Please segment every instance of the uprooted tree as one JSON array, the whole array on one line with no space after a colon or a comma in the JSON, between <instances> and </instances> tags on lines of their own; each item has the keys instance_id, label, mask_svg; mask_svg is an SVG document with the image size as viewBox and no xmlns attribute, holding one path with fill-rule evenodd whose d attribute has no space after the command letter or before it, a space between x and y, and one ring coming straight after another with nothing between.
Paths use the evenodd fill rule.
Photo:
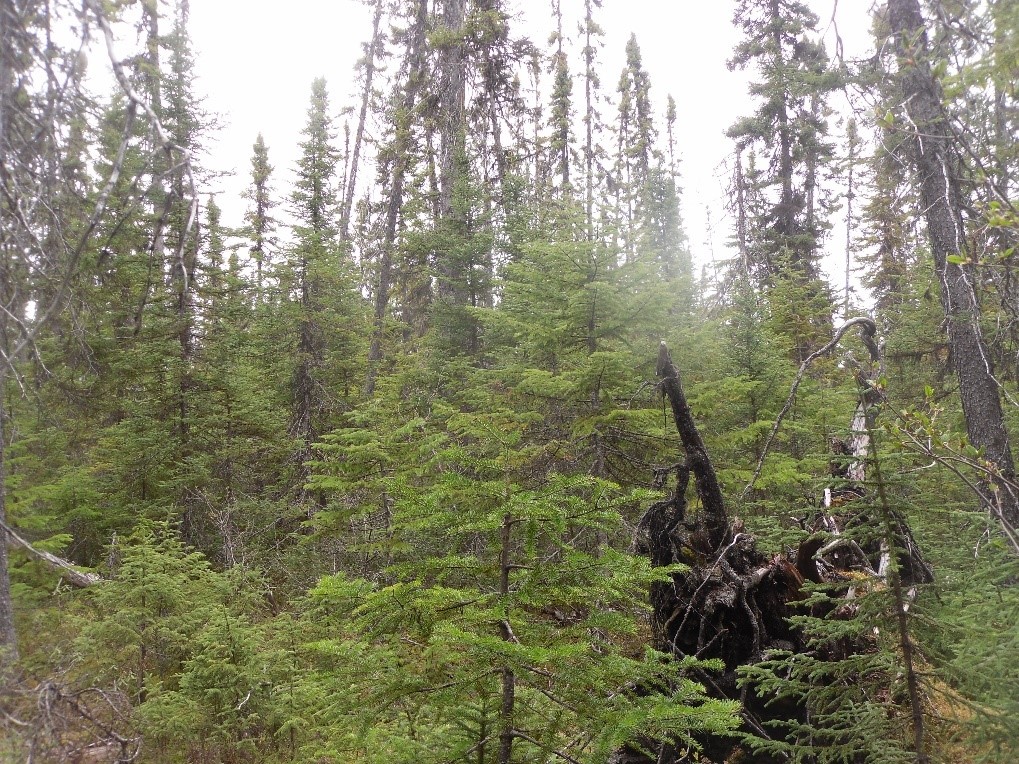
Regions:
<instances>
[{"instance_id":1,"label":"uprooted tree","mask_svg":"<svg viewBox=\"0 0 1019 764\"><path fill-rule=\"evenodd\" d=\"M669 497L650 506L637 525L634 551L649 557L655 567L681 565L668 581L655 584L651 591L653 647L674 657L720 660L724 667L718 672L698 671L698 677L712 697L740 700L745 732L768 740L772 721L806 720L805 704L757 694L751 682L741 680L741 668L757 665L776 651L792 654L818 650L790 617L836 605L804 605L810 584L834 583L853 575L894 587L900 600L908 597L899 590L932 580L932 571L921 554L903 517L895 515L884 538L877 532L871 542L859 543L845 530L859 524L882 525L882 520L848 502L836 508L829 502L813 517L803 520L804 536L795 552L770 556L763 553L741 519L729 515L717 476L684 394L679 374L663 342L657 367L663 393L668 399L686 457L673 467L676 486ZM853 421L854 436L834 449L844 458L833 469L833 476L842 482L838 490L849 496L863 495L863 464L868 455L875 394L872 387L865 390ZM644 748L619 751L615 764L686 761L684 749L670 741L648 741ZM737 743L733 739L703 739L702 760L725 761ZM826 348L830 350L850 326L861 325L873 361L879 360L872 320L853 319ZM688 517L686 493L692 476L700 508L694 517ZM871 649L865 639L839 647L848 652ZM901 646L907 653L911 642L904 631ZM766 755L753 761L773 761ZM894 553L896 565L888 564Z\"/></svg>"}]
</instances>

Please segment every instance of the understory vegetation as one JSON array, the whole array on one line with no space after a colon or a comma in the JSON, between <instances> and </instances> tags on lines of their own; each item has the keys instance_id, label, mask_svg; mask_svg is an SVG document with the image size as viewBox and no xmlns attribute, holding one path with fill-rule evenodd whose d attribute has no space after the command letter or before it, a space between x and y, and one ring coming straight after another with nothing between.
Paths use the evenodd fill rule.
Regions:
<instances>
[{"instance_id":1,"label":"understory vegetation","mask_svg":"<svg viewBox=\"0 0 1019 764\"><path fill-rule=\"evenodd\" d=\"M1009 0L889 0L873 8L874 55L855 61L823 48L817 15L800 0L739 0L734 21L742 37L729 62L752 80L745 116L732 126L726 255L704 266L682 229L680 160L674 127L697 110L655 89L632 37L617 81L601 64L600 0L548 4L555 32L547 42L523 38L503 0L375 0L350 108L336 107L325 79L312 82L295 183L282 187L262 135L254 136L244 220L225 224L202 153L215 124L194 84L188 1L0 0L0 525L0 760L47 762L571 762L1005 763L1019 760L1019 497L1008 436L1019 431L1019 301L1015 249L1019 228L1019 5ZM863 290L829 284L821 259L842 252ZM84 61L112 66L111 92L95 94Z\"/></svg>"}]
</instances>

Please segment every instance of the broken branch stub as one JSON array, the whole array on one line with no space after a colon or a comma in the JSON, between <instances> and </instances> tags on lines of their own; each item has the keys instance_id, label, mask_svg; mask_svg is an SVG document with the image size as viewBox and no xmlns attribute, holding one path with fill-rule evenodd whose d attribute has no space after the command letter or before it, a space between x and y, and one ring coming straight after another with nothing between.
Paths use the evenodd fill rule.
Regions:
<instances>
[{"instance_id":1,"label":"broken branch stub","mask_svg":"<svg viewBox=\"0 0 1019 764\"><path fill-rule=\"evenodd\" d=\"M667 346L663 340L660 346L656 372L662 381L661 386L670 403L674 420L687 458L686 467L693 473L696 490L701 502L709 545L713 551L721 545L727 527L727 517L720 485L684 394L677 367L673 363Z\"/></svg>"}]
</instances>

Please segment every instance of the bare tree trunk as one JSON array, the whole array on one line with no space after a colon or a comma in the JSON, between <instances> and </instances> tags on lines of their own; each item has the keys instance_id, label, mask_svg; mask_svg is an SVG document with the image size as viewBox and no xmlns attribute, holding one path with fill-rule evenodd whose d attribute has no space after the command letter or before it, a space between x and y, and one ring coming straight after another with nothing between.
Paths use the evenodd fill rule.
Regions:
<instances>
[{"instance_id":1,"label":"bare tree trunk","mask_svg":"<svg viewBox=\"0 0 1019 764\"><path fill-rule=\"evenodd\" d=\"M160 65L158 0L143 0L142 6L146 29L146 65L142 82L152 112L159 120L163 117ZM149 195L154 215L160 215L154 228L152 242L152 255L162 264L165 247L165 223L168 213L166 194L162 178L170 157L164 157L161 138L155 126L150 126L149 141L154 163L152 169ZM137 327L141 326L142 315L139 310ZM141 301L146 301L147 295Z\"/></svg>"},{"instance_id":2,"label":"bare tree trunk","mask_svg":"<svg viewBox=\"0 0 1019 764\"><path fill-rule=\"evenodd\" d=\"M466 13L467 0L444 0L442 25L448 38L439 53L438 72L440 107L439 201L438 208L438 220L448 220L454 216L453 194L455 186L462 171L463 155L465 150L466 110L466 51L462 36ZM446 253L439 253L435 263L437 298L457 306L465 306L467 302L462 265Z\"/></svg>"},{"instance_id":3,"label":"bare tree trunk","mask_svg":"<svg viewBox=\"0 0 1019 764\"><path fill-rule=\"evenodd\" d=\"M349 240L349 226L355 191L359 161L363 141L368 108L371 101L372 85L376 67L375 61L382 47L382 37L380 29L384 5L383 0L376 0L372 36L366 55L365 66L365 80L357 126L355 134L349 174L346 179L346 191L341 210L339 235L341 243Z\"/></svg>"},{"instance_id":4,"label":"bare tree trunk","mask_svg":"<svg viewBox=\"0 0 1019 764\"><path fill-rule=\"evenodd\" d=\"M79 570L69 561L51 553L38 549L18 534L4 522L0 522L0 528L2 532L4 549L8 545L15 546L24 550L42 564L60 575L67 583L76 588L87 588L104 580L97 574Z\"/></svg>"},{"instance_id":5,"label":"bare tree trunk","mask_svg":"<svg viewBox=\"0 0 1019 764\"><path fill-rule=\"evenodd\" d=\"M396 115L393 145L392 176L382 248L380 255L379 272L374 297L374 318L372 335L367 359L368 363L365 386L366 397L373 394L377 380L379 364L383 357L382 344L392 282L393 250L395 245L399 218L403 203L406 174L409 162L412 117L423 78L424 63L423 58L428 16L428 0L419 0L412 39L408 53L410 61L407 81L401 111Z\"/></svg>"},{"instance_id":6,"label":"bare tree trunk","mask_svg":"<svg viewBox=\"0 0 1019 764\"><path fill-rule=\"evenodd\" d=\"M440 87L440 138L439 216L444 219L451 214L453 190L456 179L457 154L463 149L465 122L465 103L466 91L464 43L462 39L450 39L440 51L438 66L438 75ZM452 38L462 34L466 12L467 0L444 0L442 24L445 32Z\"/></svg>"},{"instance_id":7,"label":"bare tree trunk","mask_svg":"<svg viewBox=\"0 0 1019 764\"><path fill-rule=\"evenodd\" d=\"M1019 526L1019 501L1012 487L1015 471L993 366L979 326L980 309L974 286L976 273L968 262L962 213L963 200L960 188L958 161L952 150L953 137L943 108L940 84L932 72L927 35L918 0L888 0L887 10L899 62L898 79L912 128L912 157L934 263L941 286L941 300L947 323L949 343L959 382L963 410L970 442L982 450L1000 474L993 480L995 497L991 510L1003 526L1013 531Z\"/></svg>"},{"instance_id":8,"label":"bare tree trunk","mask_svg":"<svg viewBox=\"0 0 1019 764\"><path fill-rule=\"evenodd\" d=\"M14 87L14 74L8 58L14 49L12 37L17 21L17 10L11 0L0 0L0 154L5 158L0 164L0 184L7 185L8 130L12 111ZM0 542L0 680L10 664L18 658L14 626L6 544ZM12 360L8 352L12 343L9 341L6 312L0 318L0 349L5 350L5 357L0 360L0 521L6 522L5 487L6 471L6 439L5 416L7 366ZM3 278L0 288L0 300L7 311L14 306L6 304L13 298L10 280L12 275L7 267L5 250L12 251L14 242L7 243L7 233L0 231L0 256L5 257L0 262L0 274ZM5 215L4 230L8 226Z\"/></svg>"},{"instance_id":9,"label":"bare tree trunk","mask_svg":"<svg viewBox=\"0 0 1019 764\"><path fill-rule=\"evenodd\" d=\"M701 502L711 548L716 549L722 541L728 521L721 489L715 472L684 395L677 368L673 363L667 346L662 342L657 363L657 374L662 380L662 387L670 402L675 424L680 435L686 456L686 466L694 475L696 489Z\"/></svg>"},{"instance_id":10,"label":"bare tree trunk","mask_svg":"<svg viewBox=\"0 0 1019 764\"><path fill-rule=\"evenodd\" d=\"M1000 74L994 78L994 140L995 178L994 183L997 187L999 196L1008 200L1017 148L1015 138L1009 123L1009 100L1015 100L1015 85L1010 76L1010 72L1015 72L1003 62L999 62ZM993 0L990 4L990 14L993 21L993 40L994 50L1001 51L1001 57L1007 56L1009 31L1006 15L1013 0Z\"/></svg>"},{"instance_id":11,"label":"bare tree trunk","mask_svg":"<svg viewBox=\"0 0 1019 764\"><path fill-rule=\"evenodd\" d=\"M846 200L845 270L843 319L848 321L850 313L850 278L852 262L853 202L855 198L855 181L854 174L859 142L855 120L850 120L847 131L848 142Z\"/></svg>"},{"instance_id":12,"label":"bare tree trunk","mask_svg":"<svg viewBox=\"0 0 1019 764\"><path fill-rule=\"evenodd\" d=\"M585 139L584 152L585 174L585 219L588 244L593 244L594 234L594 131L595 109L593 92L596 75L594 67L593 15L592 0L585 0L585 45L584 50L585 72Z\"/></svg>"}]
</instances>

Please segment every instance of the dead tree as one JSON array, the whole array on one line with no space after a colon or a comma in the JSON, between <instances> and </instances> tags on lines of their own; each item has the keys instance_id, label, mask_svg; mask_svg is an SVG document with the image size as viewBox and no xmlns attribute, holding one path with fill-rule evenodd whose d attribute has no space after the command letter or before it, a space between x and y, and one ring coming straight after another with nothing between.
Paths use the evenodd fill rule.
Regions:
<instances>
[{"instance_id":1,"label":"dead tree","mask_svg":"<svg viewBox=\"0 0 1019 764\"><path fill-rule=\"evenodd\" d=\"M676 487L670 499L651 505L638 524L634 550L650 557L655 566L683 563L690 569L652 587L651 596L654 647L680 658L722 659L723 671L697 675L712 696L742 700L747 730L767 734L760 721L764 713L763 704L737 685L737 668L762 660L766 649L796 650L800 639L785 619L793 613L787 603L799 599L803 578L790 561L782 557L770 559L757 549L755 536L746 532L739 518L729 518L719 482L682 389L679 373L664 342L660 349L657 371L683 445L685 460L676 466ZM733 746L732 740L704 740L704 752L709 760L723 760ZM687 519L685 492L691 475L702 508L695 519ZM617 754L619 764L656 761L632 748ZM659 762L679 761L671 742L657 743Z\"/></svg>"}]
</instances>

